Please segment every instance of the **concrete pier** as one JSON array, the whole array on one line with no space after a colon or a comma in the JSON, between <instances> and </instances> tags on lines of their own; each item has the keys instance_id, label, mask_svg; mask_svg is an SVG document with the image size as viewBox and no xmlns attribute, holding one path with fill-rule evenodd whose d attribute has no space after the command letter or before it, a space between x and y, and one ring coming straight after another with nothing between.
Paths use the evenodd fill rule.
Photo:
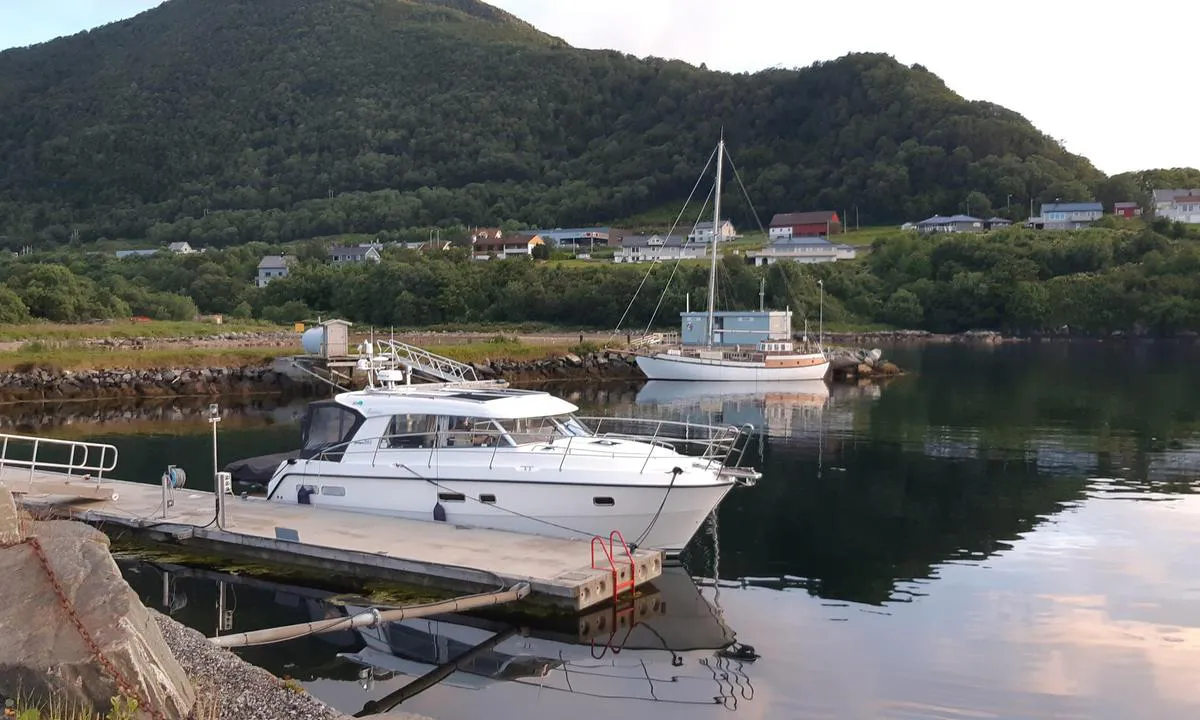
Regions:
<instances>
[{"instance_id":1,"label":"concrete pier","mask_svg":"<svg viewBox=\"0 0 1200 720\"><path fill-rule=\"evenodd\" d=\"M386 579L456 591L479 592L524 581L531 584L534 599L580 611L612 600L614 577L601 552L596 553L604 569L592 569L590 542L461 527L441 522L413 520L289 504L226 495L224 522L216 522L216 496L211 492L177 489L164 514L161 485L107 479L103 482L25 468L5 467L0 468L0 482L8 486L27 509L102 525L117 525L201 552L249 558L272 563L321 569L342 575ZM651 582L662 574L663 553L640 549L633 553L636 585ZM618 564L617 584L628 580L628 561Z\"/></svg>"}]
</instances>

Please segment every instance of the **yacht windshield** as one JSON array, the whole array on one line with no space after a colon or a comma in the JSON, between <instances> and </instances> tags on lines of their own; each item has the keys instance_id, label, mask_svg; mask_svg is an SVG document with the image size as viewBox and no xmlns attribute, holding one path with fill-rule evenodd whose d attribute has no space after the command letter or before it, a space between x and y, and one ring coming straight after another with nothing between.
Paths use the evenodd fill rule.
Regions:
<instances>
[{"instance_id":1,"label":"yacht windshield","mask_svg":"<svg viewBox=\"0 0 1200 720\"><path fill-rule=\"evenodd\" d=\"M493 421L501 429L506 440L514 445L552 442L558 438L576 436L585 436L593 434L572 415L559 415L542 417L515 419L501 419Z\"/></svg>"},{"instance_id":2,"label":"yacht windshield","mask_svg":"<svg viewBox=\"0 0 1200 720\"><path fill-rule=\"evenodd\" d=\"M315 404L310 407L302 429L303 448L302 456L306 458L311 457L323 450L333 448L340 450L345 448L334 448L349 440L357 429L362 419L358 413L339 405L331 404Z\"/></svg>"}]
</instances>

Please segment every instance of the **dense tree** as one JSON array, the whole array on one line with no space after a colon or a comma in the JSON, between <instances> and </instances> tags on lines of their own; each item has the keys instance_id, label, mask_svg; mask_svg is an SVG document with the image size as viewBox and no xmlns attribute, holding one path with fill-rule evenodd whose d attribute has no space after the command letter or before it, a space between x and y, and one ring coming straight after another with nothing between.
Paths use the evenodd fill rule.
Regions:
<instances>
[{"instance_id":1,"label":"dense tree","mask_svg":"<svg viewBox=\"0 0 1200 720\"><path fill-rule=\"evenodd\" d=\"M11 247L89 242L102 238L226 247L258 240L272 244L338 233L402 232L411 227L555 226L612 221L668 207L687 196L722 128L760 215L799 209L857 207L862 224L905 220L969 206L972 212L1054 198L1085 199L1103 178L1086 160L1068 153L1017 114L990 103L965 101L926 70L907 67L884 55L858 54L806 68L733 75L654 58L640 60L618 52L577 50L479 1L441 0L174 0L129 20L33 47L0 52L0 243ZM727 211L743 225L755 225L747 203L731 195Z\"/></svg>"}]
</instances>

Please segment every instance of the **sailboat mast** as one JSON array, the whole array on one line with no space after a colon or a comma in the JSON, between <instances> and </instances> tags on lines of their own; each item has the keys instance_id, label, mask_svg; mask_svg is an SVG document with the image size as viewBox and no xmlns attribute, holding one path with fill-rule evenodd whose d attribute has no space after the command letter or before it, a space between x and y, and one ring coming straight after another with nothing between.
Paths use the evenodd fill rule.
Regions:
<instances>
[{"instance_id":1,"label":"sailboat mast","mask_svg":"<svg viewBox=\"0 0 1200 720\"><path fill-rule=\"evenodd\" d=\"M712 254L708 293L707 346L711 348L715 333L715 302L718 242L720 227L720 215L724 149L723 130L722 132L717 151L716 180L714 192L714 215L711 242L711 250Z\"/></svg>"}]
</instances>

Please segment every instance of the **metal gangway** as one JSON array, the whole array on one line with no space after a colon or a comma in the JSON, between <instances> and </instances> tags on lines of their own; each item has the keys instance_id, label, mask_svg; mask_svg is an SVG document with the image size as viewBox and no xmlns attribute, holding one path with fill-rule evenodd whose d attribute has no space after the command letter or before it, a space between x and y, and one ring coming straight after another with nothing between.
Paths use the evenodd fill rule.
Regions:
<instances>
[{"instance_id":1,"label":"metal gangway","mask_svg":"<svg viewBox=\"0 0 1200 720\"><path fill-rule=\"evenodd\" d=\"M392 338L374 340L363 343L366 359L384 367L402 368L414 376L428 381L457 383L476 382L480 380L475 370L471 365L438 355L422 348L399 341Z\"/></svg>"}]
</instances>

